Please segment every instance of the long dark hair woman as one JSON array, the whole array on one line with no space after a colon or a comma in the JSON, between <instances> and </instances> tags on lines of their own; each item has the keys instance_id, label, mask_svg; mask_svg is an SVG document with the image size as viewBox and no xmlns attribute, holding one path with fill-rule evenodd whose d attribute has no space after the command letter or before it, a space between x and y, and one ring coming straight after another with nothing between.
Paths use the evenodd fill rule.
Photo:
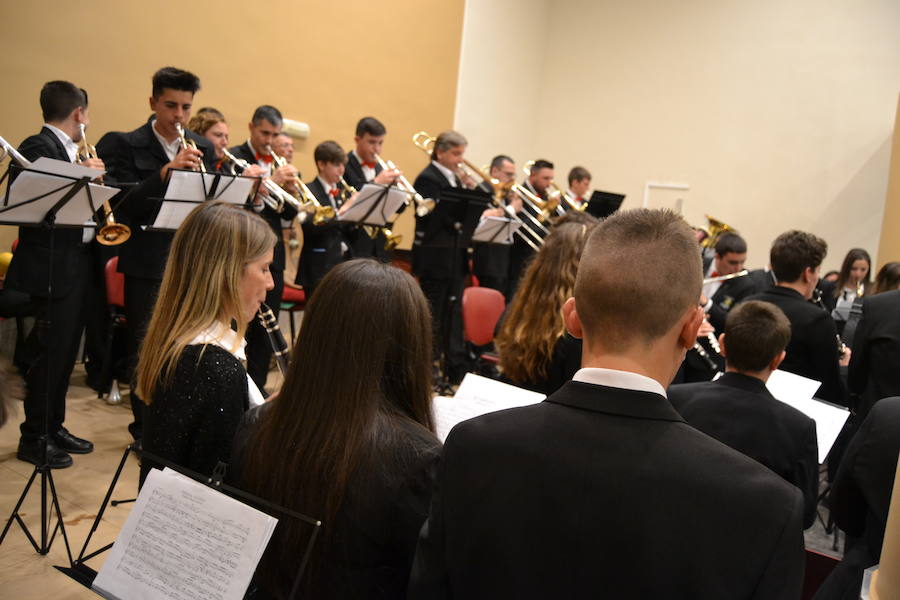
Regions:
<instances>
[{"instance_id":1,"label":"long dark hair woman","mask_svg":"<svg viewBox=\"0 0 900 600\"><path fill-rule=\"evenodd\" d=\"M433 473L440 451L431 413L431 337L429 309L418 284L404 271L370 260L354 260L334 267L320 282L307 307L288 373L278 398L248 413L236 439L236 480L242 488L265 499L321 520L325 527L300 586L309 597L346 598L404 598L419 530L428 514ZM282 520L256 573L257 597L286 597L311 532L308 526L286 519Z\"/></svg>"}]
</instances>

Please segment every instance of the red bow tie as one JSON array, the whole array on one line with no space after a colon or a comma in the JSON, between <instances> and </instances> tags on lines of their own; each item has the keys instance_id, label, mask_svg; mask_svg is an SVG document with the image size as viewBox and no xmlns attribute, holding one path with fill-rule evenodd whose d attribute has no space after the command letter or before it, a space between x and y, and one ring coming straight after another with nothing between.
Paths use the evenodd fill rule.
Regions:
<instances>
[{"instance_id":1,"label":"red bow tie","mask_svg":"<svg viewBox=\"0 0 900 600\"><path fill-rule=\"evenodd\" d=\"M371 169L375 169L376 165L377 164L373 161L374 162L363 161L362 164L363 167L366 167Z\"/></svg>"},{"instance_id":2,"label":"red bow tie","mask_svg":"<svg viewBox=\"0 0 900 600\"><path fill-rule=\"evenodd\" d=\"M710 278L715 278L720 276L719 272L714 270L710 275Z\"/></svg>"},{"instance_id":3,"label":"red bow tie","mask_svg":"<svg viewBox=\"0 0 900 600\"><path fill-rule=\"evenodd\" d=\"M273 156L270 154L262 154L257 152L255 156L257 162L261 161L269 164L273 162Z\"/></svg>"},{"instance_id":4,"label":"red bow tie","mask_svg":"<svg viewBox=\"0 0 900 600\"><path fill-rule=\"evenodd\" d=\"M330 190L329 193L333 198L337 198L339 194L339 190L336 188L334 188Z\"/></svg>"}]
</instances>

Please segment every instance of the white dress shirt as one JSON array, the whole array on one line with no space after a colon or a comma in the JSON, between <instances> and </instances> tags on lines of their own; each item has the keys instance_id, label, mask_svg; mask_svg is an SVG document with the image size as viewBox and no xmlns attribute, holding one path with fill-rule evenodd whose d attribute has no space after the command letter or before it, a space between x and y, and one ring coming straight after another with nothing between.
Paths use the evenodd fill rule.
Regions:
<instances>
[{"instance_id":1,"label":"white dress shirt","mask_svg":"<svg viewBox=\"0 0 900 600\"><path fill-rule=\"evenodd\" d=\"M160 135L156 128L156 118L150 123L154 134L161 145L166 155L170 161L174 160L181 148L180 139L176 136L174 140L171 142L166 141L164 137Z\"/></svg>"},{"instance_id":2,"label":"white dress shirt","mask_svg":"<svg viewBox=\"0 0 900 600\"><path fill-rule=\"evenodd\" d=\"M433 160L432 163L446 178L452 187L457 187L457 183L456 174L451 170L438 162Z\"/></svg>"},{"instance_id":3,"label":"white dress shirt","mask_svg":"<svg viewBox=\"0 0 900 600\"><path fill-rule=\"evenodd\" d=\"M654 393L667 397L665 389L659 382L651 378L632 372L610 369L593 367L579 369L571 379L574 381L624 389Z\"/></svg>"},{"instance_id":4,"label":"white dress shirt","mask_svg":"<svg viewBox=\"0 0 900 600\"><path fill-rule=\"evenodd\" d=\"M350 152L355 156L361 167L364 178L366 182L371 182L375 179L376 173L375 168L364 165L364 162L355 149Z\"/></svg>"},{"instance_id":5,"label":"white dress shirt","mask_svg":"<svg viewBox=\"0 0 900 600\"><path fill-rule=\"evenodd\" d=\"M212 327L200 333L188 345L207 344L212 344L227 351L244 364L246 363L246 355L245 350L246 340L239 337L235 331L221 323L218 323ZM251 406L262 405L265 401L264 396L247 373L248 391Z\"/></svg>"},{"instance_id":6,"label":"white dress shirt","mask_svg":"<svg viewBox=\"0 0 900 600\"><path fill-rule=\"evenodd\" d=\"M78 154L78 145L72 140L70 136L60 129L48 123L44 123L43 126L50 130L57 137L64 147L71 162L75 162Z\"/></svg>"}]
</instances>

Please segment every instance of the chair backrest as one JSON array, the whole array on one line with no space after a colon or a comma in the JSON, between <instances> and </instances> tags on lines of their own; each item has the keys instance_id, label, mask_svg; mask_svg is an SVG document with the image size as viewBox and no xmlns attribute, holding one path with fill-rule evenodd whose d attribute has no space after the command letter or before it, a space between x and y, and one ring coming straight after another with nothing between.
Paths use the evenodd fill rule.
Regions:
<instances>
[{"instance_id":1,"label":"chair backrest","mask_svg":"<svg viewBox=\"0 0 900 600\"><path fill-rule=\"evenodd\" d=\"M114 256L108 260L105 266L104 273L106 289L107 304L124 309L124 275L117 270L118 261L118 257Z\"/></svg>"},{"instance_id":2,"label":"chair backrest","mask_svg":"<svg viewBox=\"0 0 900 600\"><path fill-rule=\"evenodd\" d=\"M288 302L296 304L301 304L305 305L306 299L306 295L304 290L290 286L286 284L283 289L282 300L284 302Z\"/></svg>"},{"instance_id":3,"label":"chair backrest","mask_svg":"<svg viewBox=\"0 0 900 600\"><path fill-rule=\"evenodd\" d=\"M505 298L499 291L484 287L469 287L464 290L462 304L464 331L466 340L477 346L484 346L493 340L495 327L505 308Z\"/></svg>"},{"instance_id":4,"label":"chair backrest","mask_svg":"<svg viewBox=\"0 0 900 600\"><path fill-rule=\"evenodd\" d=\"M15 253L19 242L19 238L15 238L12 243L11 246L11 250L14 254Z\"/></svg>"}]
</instances>

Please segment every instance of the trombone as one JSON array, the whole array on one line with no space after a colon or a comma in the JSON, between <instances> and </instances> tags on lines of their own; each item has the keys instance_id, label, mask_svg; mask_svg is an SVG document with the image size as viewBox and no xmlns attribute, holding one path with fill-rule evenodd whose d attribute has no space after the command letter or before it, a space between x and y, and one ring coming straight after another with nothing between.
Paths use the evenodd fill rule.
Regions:
<instances>
[{"instance_id":1,"label":"trombone","mask_svg":"<svg viewBox=\"0 0 900 600\"><path fill-rule=\"evenodd\" d=\"M386 239L384 246L385 250L390 251L396 248L402 240L402 234L394 234L388 226L382 227L362 225L362 227L371 240L376 240L379 230L383 231ZM342 188L342 200L344 201L357 192L356 188L350 185L342 176L339 182Z\"/></svg>"},{"instance_id":2,"label":"trombone","mask_svg":"<svg viewBox=\"0 0 900 600\"><path fill-rule=\"evenodd\" d=\"M580 205L575 204L575 200L568 192L564 192L556 183L557 182L551 180L550 185L554 191L554 195L560 198L561 202L557 209L558 214L563 215L570 210L574 210L582 212L586 210L588 203L587 199ZM569 207L567 208L563 208L563 203Z\"/></svg>"},{"instance_id":3,"label":"trombone","mask_svg":"<svg viewBox=\"0 0 900 600\"><path fill-rule=\"evenodd\" d=\"M436 205L434 199L424 199L415 189L405 176L401 175L398 176L398 186L405 192L412 201L407 200L407 207L411 203L415 205L416 216L423 217L433 211ZM389 160L385 161L376 153L375 158L382 169L399 170L393 162Z\"/></svg>"},{"instance_id":4,"label":"trombone","mask_svg":"<svg viewBox=\"0 0 900 600\"><path fill-rule=\"evenodd\" d=\"M540 197L526 189L523 185L518 185L515 189L524 191L524 195L533 211L537 214L540 221L547 221L553 213L562 214L557 211L564 196L552 181L551 183L557 193L552 195L546 200L542 200ZM535 161L531 160L526 163L523 167L523 173L527 176L531 176L531 171Z\"/></svg>"},{"instance_id":5,"label":"trombone","mask_svg":"<svg viewBox=\"0 0 900 600\"><path fill-rule=\"evenodd\" d=\"M337 216L334 207L322 205L311 191L299 177L300 176L294 175L294 182L298 189L300 194L306 202L306 206L312 207L313 225L320 225L327 221L332 220ZM274 164L278 167L287 166L287 160L274 152L271 145L266 145L266 151L272 156ZM286 196L290 197L297 202L289 193L285 192Z\"/></svg>"},{"instance_id":6,"label":"trombone","mask_svg":"<svg viewBox=\"0 0 900 600\"><path fill-rule=\"evenodd\" d=\"M99 244L110 246L121 244L128 240L131 235L131 230L126 224L116 223L112 209L108 201L103 204L103 211L105 215L104 223L95 234L95 238ZM77 153L79 160L86 160L92 158L99 158L95 147L87 142L85 132L85 125L81 122L79 125L81 135L80 146Z\"/></svg>"},{"instance_id":7,"label":"trombone","mask_svg":"<svg viewBox=\"0 0 900 600\"><path fill-rule=\"evenodd\" d=\"M298 214L298 218L301 222L305 221L311 211L308 207L302 204L290 194L284 190L270 178L264 177L261 181L270 194L262 196L264 204L274 211L279 213L283 211L284 204L289 204L297 210ZM227 148L223 148L224 155L231 164L231 172L236 175L235 167L245 170L251 166L246 160L237 157L230 152Z\"/></svg>"}]
</instances>

